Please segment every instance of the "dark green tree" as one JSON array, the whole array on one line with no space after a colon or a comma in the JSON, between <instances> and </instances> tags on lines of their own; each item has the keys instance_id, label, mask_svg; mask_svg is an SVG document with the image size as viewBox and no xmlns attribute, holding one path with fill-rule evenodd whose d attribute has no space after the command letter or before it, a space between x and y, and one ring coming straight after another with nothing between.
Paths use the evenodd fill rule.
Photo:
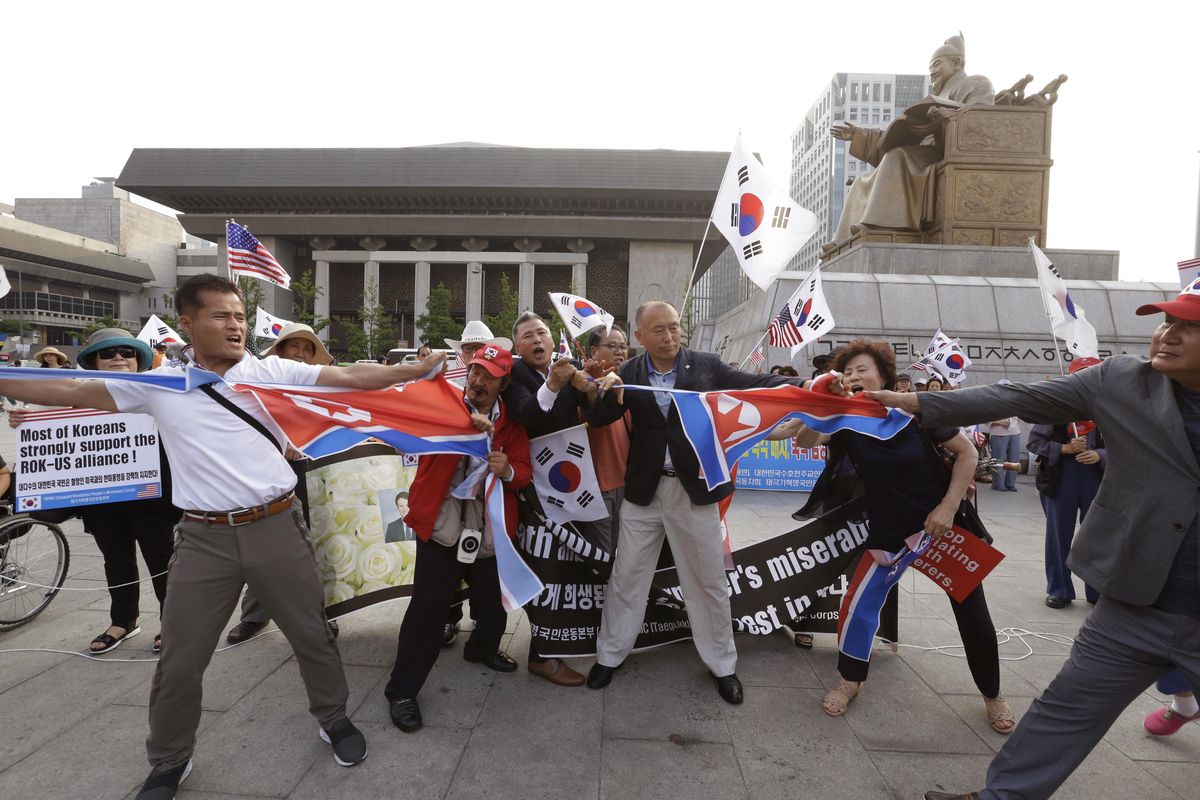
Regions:
<instances>
[{"instance_id":1,"label":"dark green tree","mask_svg":"<svg viewBox=\"0 0 1200 800\"><path fill-rule=\"evenodd\" d=\"M175 300L177 289L173 289L169 292L162 293L164 310L158 314L160 319L174 330L178 331L180 327L179 321L175 306Z\"/></svg>"},{"instance_id":2,"label":"dark green tree","mask_svg":"<svg viewBox=\"0 0 1200 800\"><path fill-rule=\"evenodd\" d=\"M451 292L442 282L430 290L427 306L427 312L418 316L415 321L416 326L422 330L421 341L432 348L445 348L445 338L457 339L461 333L463 323L454 319L450 314Z\"/></svg>"},{"instance_id":3,"label":"dark green tree","mask_svg":"<svg viewBox=\"0 0 1200 800\"><path fill-rule=\"evenodd\" d=\"M484 321L494 335L506 337L510 336L514 324L520 312L519 303L519 292L511 287L507 273L502 273L500 284L501 306L500 313L496 315L485 315Z\"/></svg>"},{"instance_id":4,"label":"dark green tree","mask_svg":"<svg viewBox=\"0 0 1200 800\"><path fill-rule=\"evenodd\" d=\"M323 288L315 284L312 270L305 270L291 284L290 288L293 294L293 321L308 325L316 332L320 332L331 324L331 319L324 317L317 317L315 311L316 301L324 292Z\"/></svg>"}]
</instances>

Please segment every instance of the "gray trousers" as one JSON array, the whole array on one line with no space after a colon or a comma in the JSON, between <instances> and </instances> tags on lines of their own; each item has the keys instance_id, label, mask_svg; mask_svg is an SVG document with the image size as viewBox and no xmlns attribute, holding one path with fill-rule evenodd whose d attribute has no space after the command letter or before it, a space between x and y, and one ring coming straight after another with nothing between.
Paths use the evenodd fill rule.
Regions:
<instances>
[{"instance_id":1,"label":"gray trousers","mask_svg":"<svg viewBox=\"0 0 1200 800\"><path fill-rule=\"evenodd\" d=\"M203 675L245 583L249 586L294 649L308 696L310 710L324 729L346 716L348 689L338 650L325 620L323 588L298 501L292 509L243 526L208 525L184 520L178 525L161 625L163 648L152 683L149 712L150 732L146 745L151 766L167 769L183 765L191 757L201 713Z\"/></svg>"},{"instance_id":2,"label":"gray trousers","mask_svg":"<svg viewBox=\"0 0 1200 800\"><path fill-rule=\"evenodd\" d=\"M649 591L664 536L670 544L695 645L702 660L715 676L721 677L735 673L737 656L733 636L718 505L693 505L678 478L662 476L651 504L645 507L625 501L620 510L619 541L613 571L608 583L597 645L597 663L612 667L619 666L632 650L643 625Z\"/></svg>"},{"instance_id":3,"label":"gray trousers","mask_svg":"<svg viewBox=\"0 0 1200 800\"><path fill-rule=\"evenodd\" d=\"M1042 695L1035 700L989 768L981 800L1039 800L1050 797L1088 755L1127 706L1161 676L1177 666L1193 685L1200 685L1200 620L1147 607L1135 607L1102 596L1080 631L1066 663Z\"/></svg>"}]
</instances>

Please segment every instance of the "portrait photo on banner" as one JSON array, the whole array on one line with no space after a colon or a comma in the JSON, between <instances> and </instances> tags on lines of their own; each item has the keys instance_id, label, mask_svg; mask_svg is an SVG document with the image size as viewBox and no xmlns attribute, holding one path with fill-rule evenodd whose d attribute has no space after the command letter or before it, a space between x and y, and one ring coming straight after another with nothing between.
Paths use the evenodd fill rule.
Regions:
<instances>
[{"instance_id":1,"label":"portrait photo on banner","mask_svg":"<svg viewBox=\"0 0 1200 800\"><path fill-rule=\"evenodd\" d=\"M325 592L327 614L333 617L387 600L411 595L416 546L414 533L401 520L407 512L407 493L416 472L415 459L401 455L388 445L366 444L309 463L306 476L312 540Z\"/></svg>"}]
</instances>

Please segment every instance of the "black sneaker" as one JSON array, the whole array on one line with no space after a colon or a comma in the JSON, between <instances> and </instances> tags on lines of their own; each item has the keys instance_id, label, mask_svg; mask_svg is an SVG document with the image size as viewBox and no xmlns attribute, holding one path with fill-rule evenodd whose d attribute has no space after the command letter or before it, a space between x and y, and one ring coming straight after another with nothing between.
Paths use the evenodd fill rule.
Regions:
<instances>
[{"instance_id":1,"label":"black sneaker","mask_svg":"<svg viewBox=\"0 0 1200 800\"><path fill-rule=\"evenodd\" d=\"M344 767L353 766L365 760L367 756L367 747L365 737L353 724L348 718L343 718L332 725L328 730L321 728L319 734L321 739L332 746L336 763Z\"/></svg>"},{"instance_id":2,"label":"black sneaker","mask_svg":"<svg viewBox=\"0 0 1200 800\"><path fill-rule=\"evenodd\" d=\"M441 647L450 647L455 641L457 636L458 630L457 624L453 623L444 624L441 642Z\"/></svg>"},{"instance_id":3,"label":"black sneaker","mask_svg":"<svg viewBox=\"0 0 1200 800\"><path fill-rule=\"evenodd\" d=\"M167 771L152 770L136 797L136 800L173 800L176 796L179 785L189 776L192 769L192 763L190 759L184 765Z\"/></svg>"}]
</instances>

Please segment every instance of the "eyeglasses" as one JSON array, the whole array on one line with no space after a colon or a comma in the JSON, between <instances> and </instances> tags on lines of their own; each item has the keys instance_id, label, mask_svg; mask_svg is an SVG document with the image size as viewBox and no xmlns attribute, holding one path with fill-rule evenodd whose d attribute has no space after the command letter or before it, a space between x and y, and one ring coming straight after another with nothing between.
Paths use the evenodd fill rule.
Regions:
<instances>
[{"instance_id":1,"label":"eyeglasses","mask_svg":"<svg viewBox=\"0 0 1200 800\"><path fill-rule=\"evenodd\" d=\"M137 352L133 346L115 346L100 349L95 353L99 359L110 360L119 355L123 358L128 359L136 358Z\"/></svg>"},{"instance_id":2,"label":"eyeglasses","mask_svg":"<svg viewBox=\"0 0 1200 800\"><path fill-rule=\"evenodd\" d=\"M616 352L627 352L629 348L624 344L619 344L604 342L595 346L607 348Z\"/></svg>"}]
</instances>

